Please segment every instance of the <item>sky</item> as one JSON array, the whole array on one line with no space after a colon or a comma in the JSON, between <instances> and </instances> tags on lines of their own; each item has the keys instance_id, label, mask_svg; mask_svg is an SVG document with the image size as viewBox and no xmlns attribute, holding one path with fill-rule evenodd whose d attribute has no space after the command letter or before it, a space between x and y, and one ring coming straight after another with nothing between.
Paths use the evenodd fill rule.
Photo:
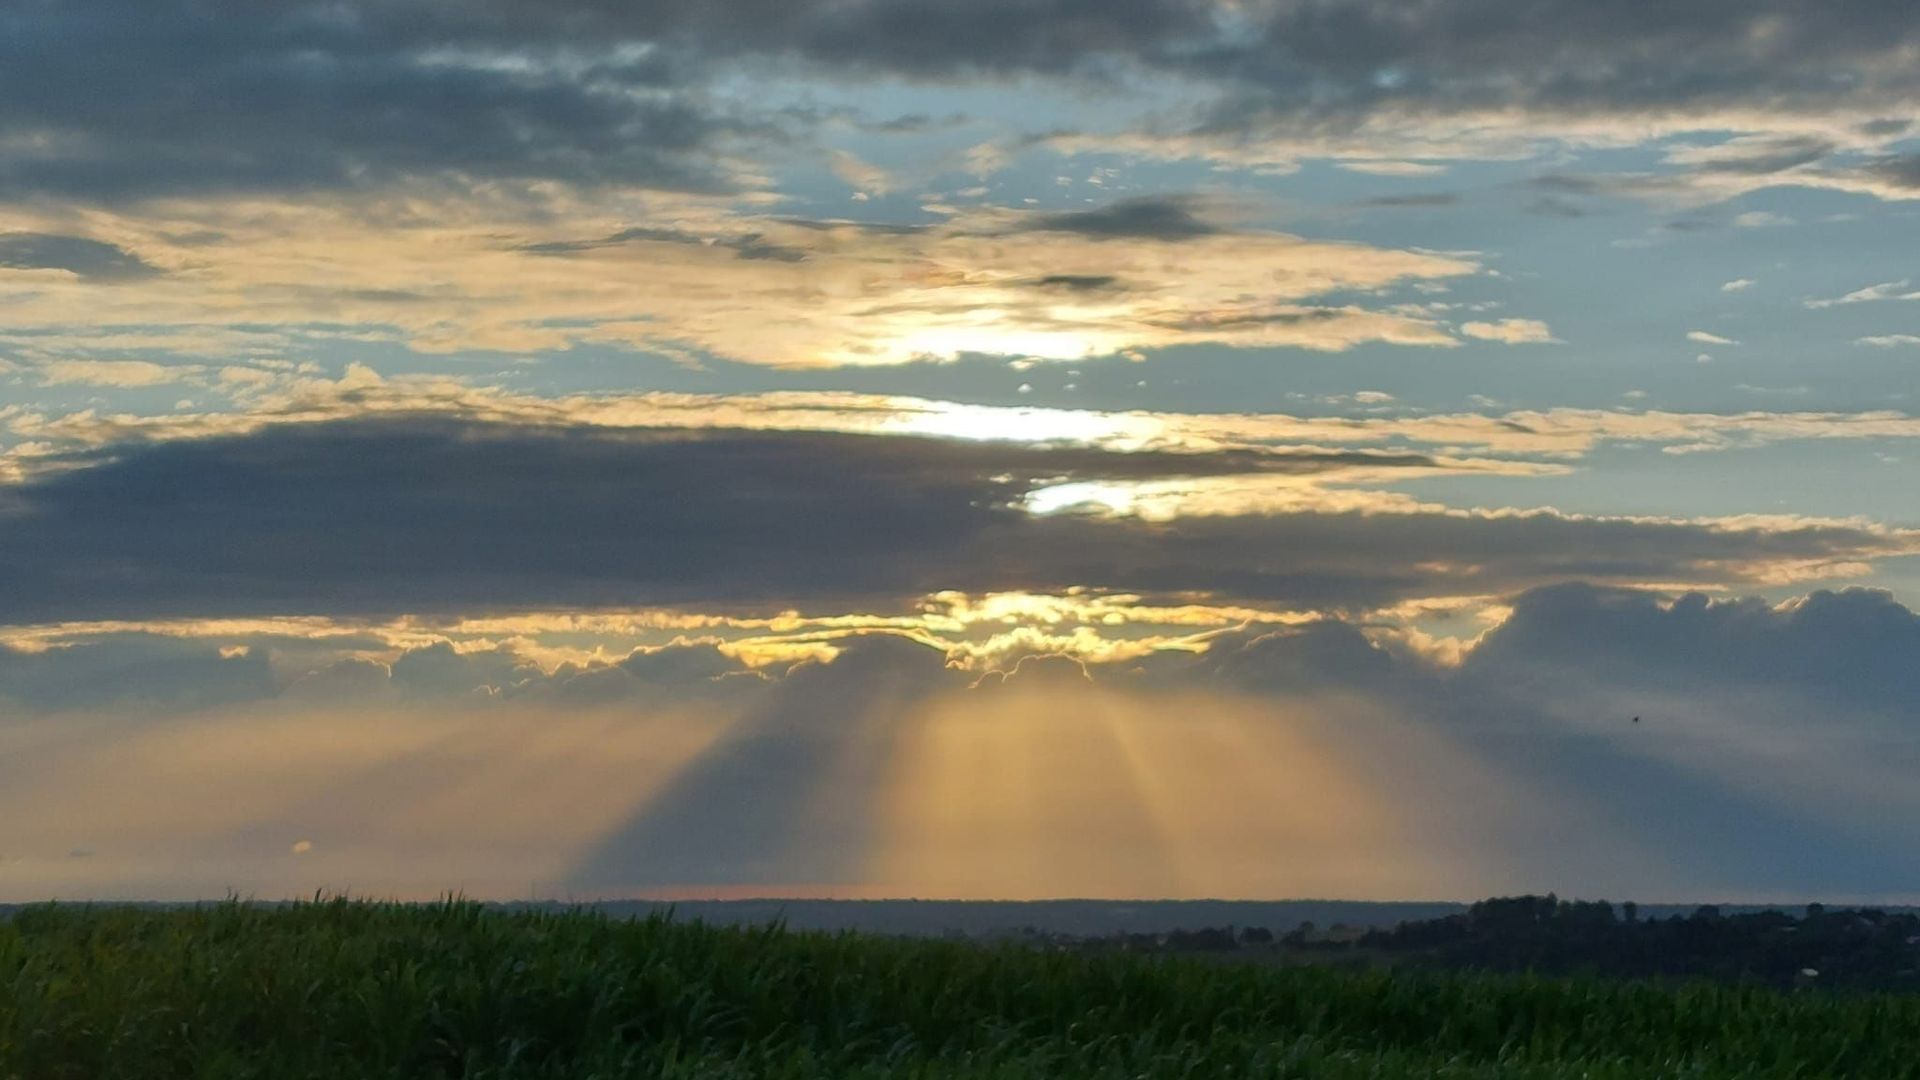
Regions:
<instances>
[{"instance_id":1,"label":"sky","mask_svg":"<svg viewBox=\"0 0 1920 1080\"><path fill-rule=\"evenodd\" d=\"M1314 0L98 0L0 0L0 898L354 895L604 898L636 896L1469 898L1513 891L1652 900L1920 900L1920 394L1920 12L1900 0Z\"/></svg>"}]
</instances>

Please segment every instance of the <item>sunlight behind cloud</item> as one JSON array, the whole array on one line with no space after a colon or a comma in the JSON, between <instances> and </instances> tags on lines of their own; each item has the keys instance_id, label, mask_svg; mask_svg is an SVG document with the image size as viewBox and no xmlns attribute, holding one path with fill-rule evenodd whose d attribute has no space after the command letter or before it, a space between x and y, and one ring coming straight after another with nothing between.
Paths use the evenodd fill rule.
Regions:
<instances>
[{"instance_id":1,"label":"sunlight behind cloud","mask_svg":"<svg viewBox=\"0 0 1920 1080\"><path fill-rule=\"evenodd\" d=\"M1144 413L1115 413L1049 408L1021 408L967 404L943 401L902 402L903 410L883 421L882 430L899 433L972 439L1035 442L1065 442L1121 449L1144 447L1164 437L1167 427L1160 419Z\"/></svg>"}]
</instances>

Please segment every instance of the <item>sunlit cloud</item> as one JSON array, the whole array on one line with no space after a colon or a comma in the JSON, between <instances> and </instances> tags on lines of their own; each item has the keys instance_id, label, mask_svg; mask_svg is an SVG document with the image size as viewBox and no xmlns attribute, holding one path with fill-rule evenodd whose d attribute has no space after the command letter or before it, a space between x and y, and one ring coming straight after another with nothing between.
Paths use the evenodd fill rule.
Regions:
<instances>
[{"instance_id":1,"label":"sunlit cloud","mask_svg":"<svg viewBox=\"0 0 1920 1080\"><path fill-rule=\"evenodd\" d=\"M1539 320L1510 318L1496 321L1470 321L1462 324L1461 331L1469 337L1512 344L1550 343L1555 341L1547 324Z\"/></svg>"},{"instance_id":2,"label":"sunlit cloud","mask_svg":"<svg viewBox=\"0 0 1920 1080\"><path fill-rule=\"evenodd\" d=\"M189 380L201 370L196 365L163 365L145 361L59 360L44 363L35 368L42 382L49 385L77 384L124 388L157 386Z\"/></svg>"},{"instance_id":3,"label":"sunlit cloud","mask_svg":"<svg viewBox=\"0 0 1920 1080\"><path fill-rule=\"evenodd\" d=\"M1232 224L1200 200L1157 202L1192 228L1158 231L1148 203L1117 204L1102 216L996 209L957 210L925 225L892 225L747 214L655 197L625 205L581 205L562 234L543 236L526 220L513 240L488 206L446 207L433 222L391 221L379 212L326 205L182 206L187 221L102 216L102 230L155 253L173 247L188 265L145 283L126 283L107 296L82 281L42 285L9 304L9 326L35 330L38 350L100 346L102 332L163 337L174 327L213 330L283 324L304 339L319 325L353 327L421 351L559 349L582 341L667 350L691 348L734 360L787 367L892 364L977 353L1056 360L1106 356L1132 349L1205 342L1336 351L1373 341L1443 347L1455 339L1432 320L1318 297L1476 273L1475 262L1452 256L1316 240ZM191 228L219 233L217 258L167 239ZM624 208L661 224L633 228L612 217ZM186 339L156 347L194 348Z\"/></svg>"}]
</instances>

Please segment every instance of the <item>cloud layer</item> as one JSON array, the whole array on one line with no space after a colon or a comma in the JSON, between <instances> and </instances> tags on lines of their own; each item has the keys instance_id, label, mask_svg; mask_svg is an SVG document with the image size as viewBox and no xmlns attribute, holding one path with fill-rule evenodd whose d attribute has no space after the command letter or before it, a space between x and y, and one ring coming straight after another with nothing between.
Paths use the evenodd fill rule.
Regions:
<instances>
[{"instance_id":1,"label":"cloud layer","mask_svg":"<svg viewBox=\"0 0 1920 1080\"><path fill-rule=\"evenodd\" d=\"M1502 133L1545 139L1553 129L1604 138L1651 117L1664 126L1748 130L1849 113L1866 138L1895 136L1917 90L1909 55L1917 37L1910 11L1886 0L1854 0L1816 10L1792 1L1695 4L1678 14L1634 4L1552 3L1521 8L1492 0L1413 7L1373 0L1308 5L1152 0L1093 6L1070 1L933 2L650 4L633 9L586 2L449 5L435 2L257 5L221 2L121 4L80 14L45 0L15 10L0 68L7 72L0 134L13 149L0 182L17 193L54 191L110 198L199 190L350 188L437 175L473 183L542 181L716 191L741 184L725 153L728 135L775 128L768 118L743 119L713 99L703 72L801 68L832 80L894 75L959 82L1024 74L1100 81L1149 76L1210 88L1211 103L1182 124L1180 136L1224 150L1260 136L1338 143L1369 130L1428 126L1428 156ZM1805 149L1742 159L1735 171L1779 171L1816 160L1827 147L1806 140ZM1905 158L1892 157L1853 167L1864 183L1906 184ZM96 57L87 79L65 57Z\"/></svg>"},{"instance_id":2,"label":"cloud layer","mask_svg":"<svg viewBox=\"0 0 1920 1080\"><path fill-rule=\"evenodd\" d=\"M410 210L281 204L270 210L215 202L179 206L168 219L98 214L103 239L28 233L0 235L0 287L8 269L65 270L8 305L11 343L27 359L77 359L142 345L188 354L250 354L324 342L352 326L361 341L396 342L426 353L478 348L513 351L611 345L790 367L893 364L980 354L1064 360L1199 343L1338 351L1374 342L1428 347L1458 344L1439 311L1378 299L1397 287L1472 276L1481 268L1469 257L1298 237L1238 221L1224 200L1167 194L1077 211L951 207L932 223L888 224L737 213L695 204L644 206L593 203L574 209L560 226L527 210L450 197L423 221ZM660 223L635 226L614 216L624 210ZM216 328L230 328L227 342L207 340Z\"/></svg>"},{"instance_id":3,"label":"cloud layer","mask_svg":"<svg viewBox=\"0 0 1920 1080\"><path fill-rule=\"evenodd\" d=\"M899 604L940 590L1055 592L1075 586L1328 608L1381 605L1416 596L1500 593L1571 576L1634 583L1738 584L1853 571L1865 560L1912 550L1910 535L1864 524L1794 520L1687 521L1451 510L1401 502L1316 496L1314 485L1350 468L1371 476L1430 465L1428 458L1311 451L1119 452L935 439L693 429L622 431L415 419L283 426L241 436L156 445L12 487L0 526L0 573L13 623L184 615L384 614L667 605ZM1199 487L1160 514L1120 515L1070 506L1144 482L1149 496ZM1310 486L1294 498L1208 503L1206 485L1229 479ZM1036 513L1031 501L1049 492L1085 492L1041 501L1064 512Z\"/></svg>"}]
</instances>

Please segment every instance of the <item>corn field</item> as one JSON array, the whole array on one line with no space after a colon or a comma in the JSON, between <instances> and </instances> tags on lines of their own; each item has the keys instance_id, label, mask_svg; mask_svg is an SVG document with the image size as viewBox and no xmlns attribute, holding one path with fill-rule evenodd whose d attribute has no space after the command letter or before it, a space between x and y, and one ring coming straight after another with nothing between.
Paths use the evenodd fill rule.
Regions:
<instances>
[{"instance_id":1,"label":"corn field","mask_svg":"<svg viewBox=\"0 0 1920 1080\"><path fill-rule=\"evenodd\" d=\"M1014 1078L1259 1077L1920 1077L1920 997L1781 992L1735 985L1637 983L1427 972L1279 968L990 945L710 926L658 918L625 923L589 913L507 912L460 901L415 907L339 900L276 907L230 903L172 910L69 906L33 906L0 923L0 1076L9 1080L320 1077Z\"/></svg>"}]
</instances>

